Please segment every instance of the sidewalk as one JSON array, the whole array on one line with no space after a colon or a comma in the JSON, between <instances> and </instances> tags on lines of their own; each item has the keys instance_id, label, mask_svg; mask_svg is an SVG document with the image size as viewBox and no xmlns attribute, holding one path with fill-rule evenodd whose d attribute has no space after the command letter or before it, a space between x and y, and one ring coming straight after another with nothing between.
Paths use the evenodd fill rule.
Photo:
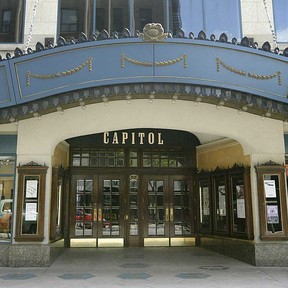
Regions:
<instances>
[{"instance_id":1,"label":"sidewalk","mask_svg":"<svg viewBox=\"0 0 288 288\"><path fill-rule=\"evenodd\" d=\"M221 288L248 287L255 288L288 287L288 268L255 267L198 247L164 248L144 248L99 248L95 249L89 248L77 248L67 249L49 268L14 268L0 267L0 287L13 287L46 288L85 287L114 288L131 287L140 288L145 287L150 288L187 287L217 287Z\"/></svg>"}]
</instances>

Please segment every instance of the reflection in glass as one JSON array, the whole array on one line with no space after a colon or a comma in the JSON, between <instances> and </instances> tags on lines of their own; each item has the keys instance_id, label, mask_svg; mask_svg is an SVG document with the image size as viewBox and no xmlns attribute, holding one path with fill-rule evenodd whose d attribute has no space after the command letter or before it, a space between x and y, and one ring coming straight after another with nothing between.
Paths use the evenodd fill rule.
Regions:
<instances>
[{"instance_id":1,"label":"reflection in glass","mask_svg":"<svg viewBox=\"0 0 288 288\"><path fill-rule=\"evenodd\" d=\"M134 175L133 174L134 177L131 176L132 179L130 179L130 235L138 235L138 177Z\"/></svg>"},{"instance_id":2,"label":"reflection in glass","mask_svg":"<svg viewBox=\"0 0 288 288\"><path fill-rule=\"evenodd\" d=\"M23 27L24 21L23 17L24 11L24 0L1 0L0 15L1 19L0 26L0 43L19 43L23 41Z\"/></svg>"},{"instance_id":3,"label":"reflection in glass","mask_svg":"<svg viewBox=\"0 0 288 288\"><path fill-rule=\"evenodd\" d=\"M191 235L191 231L190 206L190 205L189 182L184 180L176 180L173 182L173 186L174 212L173 210L174 231L175 235Z\"/></svg>"},{"instance_id":4,"label":"reflection in glass","mask_svg":"<svg viewBox=\"0 0 288 288\"><path fill-rule=\"evenodd\" d=\"M188 0L170 0L170 29L173 32L174 36L179 28L183 29L187 36L189 32L197 33L203 29L203 12L202 1Z\"/></svg>"},{"instance_id":5,"label":"reflection in glass","mask_svg":"<svg viewBox=\"0 0 288 288\"><path fill-rule=\"evenodd\" d=\"M142 0L134 0L134 9L133 13L135 29L133 30L143 31L144 26L149 23L158 23L162 24L163 27L165 27L165 14L164 16L165 8L165 0L152 1Z\"/></svg>"},{"instance_id":6,"label":"reflection in glass","mask_svg":"<svg viewBox=\"0 0 288 288\"><path fill-rule=\"evenodd\" d=\"M288 11L288 2L285 0L276 0L278 1L273 1L274 19L275 25L276 30L277 42L288 42L288 17L287 19Z\"/></svg>"},{"instance_id":7,"label":"reflection in glass","mask_svg":"<svg viewBox=\"0 0 288 288\"><path fill-rule=\"evenodd\" d=\"M93 219L92 206L93 201L92 197L93 187L93 180L89 179L78 179L76 185L76 196L75 219L75 236L92 236L92 223Z\"/></svg>"},{"instance_id":8,"label":"reflection in glass","mask_svg":"<svg viewBox=\"0 0 288 288\"><path fill-rule=\"evenodd\" d=\"M102 226L102 232L103 236L119 236L120 234L119 217L120 219L120 180L116 179L117 180L108 180L104 179L103 182L103 203Z\"/></svg>"},{"instance_id":9,"label":"reflection in glass","mask_svg":"<svg viewBox=\"0 0 288 288\"><path fill-rule=\"evenodd\" d=\"M203 0L204 14L204 29L208 36L209 35L214 34L218 38L222 33L226 33L227 37L231 39L234 37L241 38L241 23L240 4L240 0L229 0L231 1L223 0L212 1L210 0ZM229 17L223 17L223 15L229 15Z\"/></svg>"},{"instance_id":10,"label":"reflection in glass","mask_svg":"<svg viewBox=\"0 0 288 288\"><path fill-rule=\"evenodd\" d=\"M13 210L12 212L13 204L13 199L14 183L15 161L15 156L9 155L11 156L0 156L0 224L1 222L0 229L0 241L9 241L11 238L11 229ZM9 145L12 147L13 146L9 141Z\"/></svg>"},{"instance_id":11,"label":"reflection in glass","mask_svg":"<svg viewBox=\"0 0 288 288\"><path fill-rule=\"evenodd\" d=\"M164 206L164 181L162 180L148 180L147 184L148 184L147 191L148 189L148 235L151 236L160 236L165 234L165 229L164 223L165 219Z\"/></svg>"}]
</instances>

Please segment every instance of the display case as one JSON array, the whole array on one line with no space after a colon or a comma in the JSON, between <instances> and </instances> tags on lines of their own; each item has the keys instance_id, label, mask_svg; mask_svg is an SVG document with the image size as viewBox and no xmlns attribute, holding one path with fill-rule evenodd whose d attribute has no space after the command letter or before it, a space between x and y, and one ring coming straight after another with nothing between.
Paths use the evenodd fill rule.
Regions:
<instances>
[{"instance_id":1,"label":"display case","mask_svg":"<svg viewBox=\"0 0 288 288\"><path fill-rule=\"evenodd\" d=\"M260 236L261 240L288 240L287 213L287 197L285 185L285 165L280 165L270 161L270 162L260 165L255 166L257 174L258 194L259 200L260 232Z\"/></svg>"},{"instance_id":2,"label":"display case","mask_svg":"<svg viewBox=\"0 0 288 288\"><path fill-rule=\"evenodd\" d=\"M18 195L17 199L16 228L15 240L18 242L25 241L36 241L41 242L44 238L44 224L45 202L45 195L46 175L48 167L40 165L34 162L29 162L28 164L18 167Z\"/></svg>"},{"instance_id":3,"label":"display case","mask_svg":"<svg viewBox=\"0 0 288 288\"><path fill-rule=\"evenodd\" d=\"M241 166L235 164L232 168L224 169L218 168L210 172L201 171L198 175L199 201L199 232L202 234L212 234L221 236L248 239L254 239L252 208L251 199L250 168Z\"/></svg>"}]
</instances>

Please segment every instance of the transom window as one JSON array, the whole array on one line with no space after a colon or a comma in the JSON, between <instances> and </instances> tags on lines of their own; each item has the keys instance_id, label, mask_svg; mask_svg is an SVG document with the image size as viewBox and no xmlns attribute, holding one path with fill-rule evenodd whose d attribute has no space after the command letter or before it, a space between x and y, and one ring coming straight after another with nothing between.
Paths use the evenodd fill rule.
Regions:
<instances>
[{"instance_id":1,"label":"transom window","mask_svg":"<svg viewBox=\"0 0 288 288\"><path fill-rule=\"evenodd\" d=\"M100 149L78 148L74 148L72 154L72 167L124 167L128 166L131 167L136 167L140 166L146 168L153 168L157 167L162 168L182 168L189 165L185 164L185 156L182 150L151 149L147 149L141 150L141 154L137 149L132 149L127 153L128 157L127 165L126 162L126 149Z\"/></svg>"},{"instance_id":2,"label":"transom window","mask_svg":"<svg viewBox=\"0 0 288 288\"><path fill-rule=\"evenodd\" d=\"M123 167L125 166L124 155L124 150L122 149L95 149L75 148L73 151L72 162L72 166L93 167Z\"/></svg>"}]
</instances>

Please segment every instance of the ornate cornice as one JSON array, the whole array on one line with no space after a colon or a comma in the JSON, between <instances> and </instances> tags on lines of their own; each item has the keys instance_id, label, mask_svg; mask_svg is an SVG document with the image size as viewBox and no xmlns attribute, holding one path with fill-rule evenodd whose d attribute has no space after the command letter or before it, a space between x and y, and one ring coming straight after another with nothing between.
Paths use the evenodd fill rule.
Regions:
<instances>
[{"instance_id":1,"label":"ornate cornice","mask_svg":"<svg viewBox=\"0 0 288 288\"><path fill-rule=\"evenodd\" d=\"M106 104L110 101L125 101L130 102L139 99L151 99L151 95L156 99L169 99L174 103L177 101L192 101L196 106L199 103L206 103L218 106L223 106L235 109L239 113L243 112L284 121L288 120L288 105L284 103L254 95L247 93L224 89L215 87L184 84L164 83L134 83L132 84L123 84L97 87L64 93L15 106L0 109L0 124L17 122L22 120L55 112L64 113L64 110L74 107L83 107L90 104L97 103L102 103Z\"/></svg>"},{"instance_id":2,"label":"ornate cornice","mask_svg":"<svg viewBox=\"0 0 288 288\"><path fill-rule=\"evenodd\" d=\"M272 52L270 43L267 41L259 48L257 42L251 43L248 37L243 37L240 42L234 37L229 42L228 36L224 33L221 34L217 40L213 33L209 38L204 31L200 31L196 37L195 37L193 32L188 33L187 37L182 29L178 29L174 36L170 33L164 33L164 30L161 24L157 23L149 23L144 28L142 33L135 31L133 36L129 29L125 28L122 33L114 32L110 34L105 30L93 34L89 37L82 32L79 35L78 39L72 38L67 40L60 36L57 41L56 45L50 42L46 48L41 42L36 43L35 50L29 48L25 51L17 47L14 51L14 56L9 53L6 54L6 59L2 59L0 55L0 61L8 60L19 57L52 49L59 48L70 45L75 45L87 42L101 41L109 39L138 38L144 39L142 41L158 42L170 38L182 38L194 40L207 40L213 42L218 42L230 45L240 46L270 53L282 55L288 58L288 47L281 53L279 48L277 46Z\"/></svg>"}]
</instances>

